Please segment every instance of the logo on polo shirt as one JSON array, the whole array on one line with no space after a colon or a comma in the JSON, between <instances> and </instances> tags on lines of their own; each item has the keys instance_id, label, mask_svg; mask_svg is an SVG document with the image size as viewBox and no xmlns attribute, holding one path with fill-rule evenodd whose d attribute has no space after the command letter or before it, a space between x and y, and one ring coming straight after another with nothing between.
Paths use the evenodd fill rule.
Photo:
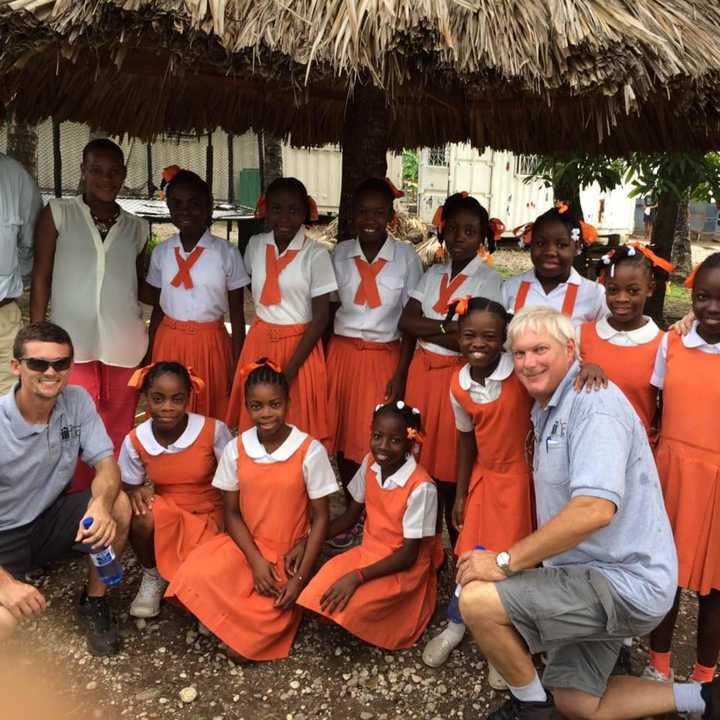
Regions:
<instances>
[{"instance_id":1,"label":"logo on polo shirt","mask_svg":"<svg viewBox=\"0 0 720 720\"><path fill-rule=\"evenodd\" d=\"M81 425L73 425L71 426L65 426L61 427L60 431L61 439L64 441L70 440L72 438L76 437L80 437L81 431Z\"/></svg>"}]
</instances>

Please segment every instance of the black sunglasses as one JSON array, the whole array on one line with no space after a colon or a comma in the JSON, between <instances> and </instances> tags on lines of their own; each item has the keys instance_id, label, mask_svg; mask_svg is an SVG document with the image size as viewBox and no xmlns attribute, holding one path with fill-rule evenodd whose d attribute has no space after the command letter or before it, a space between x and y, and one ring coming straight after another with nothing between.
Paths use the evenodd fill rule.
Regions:
<instances>
[{"instance_id":1,"label":"black sunglasses","mask_svg":"<svg viewBox=\"0 0 720 720\"><path fill-rule=\"evenodd\" d=\"M68 370L72 363L73 359L72 355L55 360L48 360L40 358L28 357L19 358L21 362L25 362L27 366L31 371L36 372L43 373L47 371L49 367L52 367L55 372L62 372Z\"/></svg>"}]
</instances>

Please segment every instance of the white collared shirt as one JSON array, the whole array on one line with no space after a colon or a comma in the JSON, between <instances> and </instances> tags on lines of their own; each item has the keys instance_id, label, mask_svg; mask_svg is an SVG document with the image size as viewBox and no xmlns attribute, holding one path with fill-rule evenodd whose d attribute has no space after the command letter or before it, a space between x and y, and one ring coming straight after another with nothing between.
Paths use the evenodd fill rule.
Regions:
<instances>
[{"instance_id":1,"label":"white collared shirt","mask_svg":"<svg viewBox=\"0 0 720 720\"><path fill-rule=\"evenodd\" d=\"M267 306L262 304L260 300L266 277L265 265L266 259L266 246L271 245L276 249L273 231L252 236L249 241L244 260L246 269L252 279L252 293L257 317L268 323L287 325L308 323L312 318L312 299L337 290L337 284L329 252L315 240L305 236L305 228L301 227L279 259L289 250L299 250L298 254L282 271L279 276L279 286L282 298L280 304Z\"/></svg>"},{"instance_id":2,"label":"white collared shirt","mask_svg":"<svg viewBox=\"0 0 720 720\"><path fill-rule=\"evenodd\" d=\"M179 233L160 243L153 250L147 275L147 283L160 290L160 307L167 316L179 321L211 322L223 317L228 311L228 293L250 284L250 279L245 269L239 250L225 240L206 231L195 246L205 248L190 270L193 286L188 290L182 282L177 288L171 284L179 270L174 249L179 248L181 257L186 260L190 253L184 252Z\"/></svg>"},{"instance_id":3,"label":"white collared shirt","mask_svg":"<svg viewBox=\"0 0 720 720\"><path fill-rule=\"evenodd\" d=\"M500 397L502 389L502 381L508 378L512 373L514 369L513 359L511 353L503 352L497 367L485 380L484 385L473 380L470 373L470 367L468 363L460 369L458 379L460 387L464 390L468 391L473 402L477 404L487 404L496 400ZM456 428L462 432L472 432L474 428L472 418L455 398L450 388L450 398L455 420Z\"/></svg>"},{"instance_id":4,"label":"white collared shirt","mask_svg":"<svg viewBox=\"0 0 720 720\"><path fill-rule=\"evenodd\" d=\"M517 276L508 279L504 282L502 290L502 302L508 312L513 312L518 292L522 282L528 282L530 286L523 307L534 306L549 306L561 312L568 285L573 284L579 286L571 319L577 328L584 322L596 321L610 314L605 299L605 287L582 276L572 267L567 282L561 283L547 295L532 269Z\"/></svg>"},{"instance_id":5,"label":"white collared shirt","mask_svg":"<svg viewBox=\"0 0 720 720\"><path fill-rule=\"evenodd\" d=\"M356 256L366 261L359 240L355 238L338 243L332 255L332 259L338 286L338 297L341 304L335 316L334 334L376 342L390 342L399 339L398 321L412 289L416 287L422 276L422 264L412 245L388 236L374 260L383 259L386 263L376 276L376 283L381 302L379 307L371 308L366 304L356 305L354 299L360 285L360 276L355 263Z\"/></svg>"},{"instance_id":6,"label":"white collared shirt","mask_svg":"<svg viewBox=\"0 0 720 720\"><path fill-rule=\"evenodd\" d=\"M598 337L608 342L613 345L623 347L634 347L652 342L657 336L660 330L652 318L643 315L643 318L646 322L643 326L634 330L627 331L617 330L610 325L606 316L598 320L595 327Z\"/></svg>"},{"instance_id":7,"label":"white collared shirt","mask_svg":"<svg viewBox=\"0 0 720 720\"><path fill-rule=\"evenodd\" d=\"M502 295L501 291L502 281L500 275L486 264L484 260L477 256L460 272L467 277L451 296L451 301L469 294L473 297L484 297L502 303ZM410 296L421 303L423 316L430 319L443 320L446 315L437 312L432 308L438 302L442 276L446 276L449 284L453 281L450 275L452 270L451 261L443 264L432 265L425 273L416 287L410 292ZM433 353L449 356L456 356L460 353L420 339L418 345Z\"/></svg>"},{"instance_id":8,"label":"white collared shirt","mask_svg":"<svg viewBox=\"0 0 720 720\"><path fill-rule=\"evenodd\" d=\"M720 355L720 343L713 344L709 344L697 333L698 321L696 320L693 324L691 330L681 338L684 346L691 349L697 349L705 353L713 355ZM672 330L663 336L658 349L653 374L650 381L652 385L660 389L663 389L666 372L668 336Z\"/></svg>"},{"instance_id":9,"label":"white collared shirt","mask_svg":"<svg viewBox=\"0 0 720 720\"><path fill-rule=\"evenodd\" d=\"M148 222L121 209L116 221L103 241L92 219L90 211L81 195L70 198L53 198L48 202L58 235L54 260L50 306L50 319L68 332L73 341L75 363L98 361L108 365L128 368L137 366L147 352L148 336L138 295L136 261L148 240Z\"/></svg>"},{"instance_id":10,"label":"white collared shirt","mask_svg":"<svg viewBox=\"0 0 720 720\"><path fill-rule=\"evenodd\" d=\"M187 427L175 442L166 447L160 444L154 436L151 419L145 421L136 428L136 437L146 452L153 456L178 453L192 446L199 436L208 418L194 413L187 413L188 417ZM141 459L127 434L123 441L118 461L122 482L131 485L141 485L145 480L145 470ZM229 430L223 422L215 419L214 453L219 463L226 445L233 439Z\"/></svg>"},{"instance_id":11,"label":"white collared shirt","mask_svg":"<svg viewBox=\"0 0 720 720\"><path fill-rule=\"evenodd\" d=\"M303 476L308 496L312 500L330 495L339 490L338 483L325 449L321 443L313 439L309 446L303 461ZM268 453L258 438L256 427L251 428L241 434L239 438L248 457L260 465L286 461L298 450L307 437L307 434L292 425L290 434L283 444L272 453ZM233 441L227 445L217 469L212 485L223 491L238 491L239 487L237 467L238 455L237 442Z\"/></svg>"},{"instance_id":12,"label":"white collared shirt","mask_svg":"<svg viewBox=\"0 0 720 720\"><path fill-rule=\"evenodd\" d=\"M418 539L436 535L437 505L437 489L433 482L424 482L414 489L408 498L403 520L403 537L409 539ZM415 459L411 454L402 466L382 483L380 467L374 462L369 468L375 475L379 487L385 491L401 487L405 485L418 466ZM356 502L364 504L366 492L366 475L370 454L364 458L360 467L346 488Z\"/></svg>"}]
</instances>

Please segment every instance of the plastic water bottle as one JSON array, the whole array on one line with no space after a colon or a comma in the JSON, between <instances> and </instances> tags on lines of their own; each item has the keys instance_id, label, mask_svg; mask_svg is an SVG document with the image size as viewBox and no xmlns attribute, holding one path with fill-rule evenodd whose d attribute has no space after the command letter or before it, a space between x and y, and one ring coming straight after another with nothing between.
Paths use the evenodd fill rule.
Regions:
<instances>
[{"instance_id":1,"label":"plastic water bottle","mask_svg":"<svg viewBox=\"0 0 720 720\"><path fill-rule=\"evenodd\" d=\"M123 574L123 570L121 565L117 559L111 546L105 546L95 551L89 553L91 560L96 567L103 583L108 586L112 586L117 584L122 580ZM92 526L93 518L87 516L83 521L83 527L87 530Z\"/></svg>"},{"instance_id":2,"label":"plastic water bottle","mask_svg":"<svg viewBox=\"0 0 720 720\"><path fill-rule=\"evenodd\" d=\"M450 621L456 624L463 624L464 622L459 609L459 599L462 588L461 584L456 584L454 592L450 599L448 606L447 614ZM486 551L485 547L481 545L476 545L473 550L482 551Z\"/></svg>"}]
</instances>

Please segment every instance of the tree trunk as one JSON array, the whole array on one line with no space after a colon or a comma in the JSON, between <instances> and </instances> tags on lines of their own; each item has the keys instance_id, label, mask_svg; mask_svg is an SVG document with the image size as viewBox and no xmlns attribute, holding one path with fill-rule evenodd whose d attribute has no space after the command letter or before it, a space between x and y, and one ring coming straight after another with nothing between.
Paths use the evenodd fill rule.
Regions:
<instances>
[{"instance_id":1,"label":"tree trunk","mask_svg":"<svg viewBox=\"0 0 720 720\"><path fill-rule=\"evenodd\" d=\"M678 215L680 200L674 193L667 191L660 194L658 199L655 219L653 225L651 240L657 254L662 257L669 260L672 255L672 249L675 237L675 231ZM666 290L667 273L659 269L656 273L656 288L653 296L649 298L645 306L645 313L650 316L660 325L664 325L663 309Z\"/></svg>"},{"instance_id":2,"label":"tree trunk","mask_svg":"<svg viewBox=\"0 0 720 720\"><path fill-rule=\"evenodd\" d=\"M682 284L692 270L692 254L688 219L689 209L689 201L687 196L680 200L678 207L678 211L675 225L674 236L671 254L671 260L675 268L670 277L671 281L677 284Z\"/></svg>"},{"instance_id":3,"label":"tree trunk","mask_svg":"<svg viewBox=\"0 0 720 720\"><path fill-rule=\"evenodd\" d=\"M280 140L270 135L266 132L263 132L263 169L262 186L263 192L275 179L283 177L282 144Z\"/></svg>"},{"instance_id":4,"label":"tree trunk","mask_svg":"<svg viewBox=\"0 0 720 720\"><path fill-rule=\"evenodd\" d=\"M382 178L386 176L390 116L384 94L371 85L362 85L358 83L355 87L346 107L342 139L342 183L338 235L339 241L352 237L351 211L352 195L356 186L365 179L371 177Z\"/></svg>"},{"instance_id":5,"label":"tree trunk","mask_svg":"<svg viewBox=\"0 0 720 720\"><path fill-rule=\"evenodd\" d=\"M22 164L37 182L38 177L37 170L37 149L38 139L36 126L25 123L13 122L8 126L7 135L7 154Z\"/></svg>"}]
</instances>

